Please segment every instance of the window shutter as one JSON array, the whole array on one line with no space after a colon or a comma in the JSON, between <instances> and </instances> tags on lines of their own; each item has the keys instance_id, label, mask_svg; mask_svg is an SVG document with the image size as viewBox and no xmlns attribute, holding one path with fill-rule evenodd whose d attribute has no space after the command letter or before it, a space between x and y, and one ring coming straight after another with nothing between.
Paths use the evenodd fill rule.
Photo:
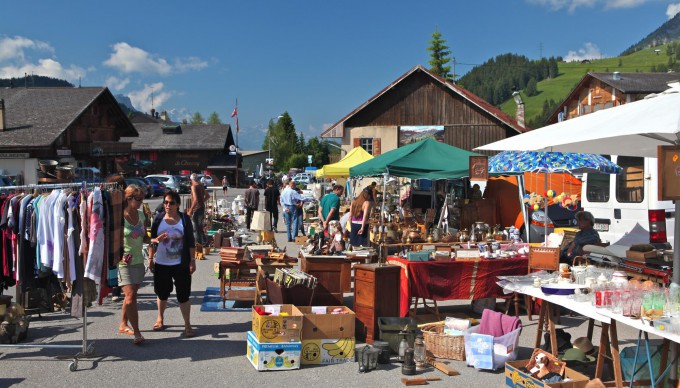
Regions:
<instances>
[{"instance_id":1,"label":"window shutter","mask_svg":"<svg viewBox=\"0 0 680 388\"><path fill-rule=\"evenodd\" d=\"M374 138L373 141L373 156L376 156L381 155L381 139L379 138Z\"/></svg>"},{"instance_id":2,"label":"window shutter","mask_svg":"<svg viewBox=\"0 0 680 388\"><path fill-rule=\"evenodd\" d=\"M353 141L353 147L355 148L360 146L360 138L354 138Z\"/></svg>"}]
</instances>

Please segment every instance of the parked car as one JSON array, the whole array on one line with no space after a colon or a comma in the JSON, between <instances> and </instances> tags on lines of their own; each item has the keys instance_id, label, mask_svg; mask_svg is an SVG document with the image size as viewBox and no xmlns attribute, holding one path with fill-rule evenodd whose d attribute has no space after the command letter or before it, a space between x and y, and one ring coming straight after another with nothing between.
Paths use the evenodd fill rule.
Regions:
<instances>
[{"instance_id":1,"label":"parked car","mask_svg":"<svg viewBox=\"0 0 680 388\"><path fill-rule=\"evenodd\" d=\"M134 184L139 186L145 190L145 198L150 198L153 194L153 187L151 182L147 179L139 177L128 177L124 178L126 185L129 185Z\"/></svg>"},{"instance_id":2,"label":"parked car","mask_svg":"<svg viewBox=\"0 0 680 388\"><path fill-rule=\"evenodd\" d=\"M198 174L199 181L202 182L205 187L212 186L213 184L213 180L211 176L209 175L202 174Z\"/></svg>"},{"instance_id":3,"label":"parked car","mask_svg":"<svg viewBox=\"0 0 680 388\"><path fill-rule=\"evenodd\" d=\"M7 190L2 191L2 187L7 186L12 186L15 184L14 183L10 177L4 175L0 175L0 194L7 194Z\"/></svg>"},{"instance_id":4,"label":"parked car","mask_svg":"<svg viewBox=\"0 0 680 388\"><path fill-rule=\"evenodd\" d=\"M152 196L156 197L164 195L164 194L167 189L164 183L162 182L158 179L153 177L148 177L150 178L145 178L151 183L152 187Z\"/></svg>"},{"instance_id":5,"label":"parked car","mask_svg":"<svg viewBox=\"0 0 680 388\"><path fill-rule=\"evenodd\" d=\"M180 185L180 188L179 193L182 194L190 193L191 191L191 181L189 176L181 175L180 176L176 176L176 177L179 181Z\"/></svg>"},{"instance_id":6,"label":"parked car","mask_svg":"<svg viewBox=\"0 0 680 388\"><path fill-rule=\"evenodd\" d=\"M313 178L312 174L308 173L300 173L296 175L295 175L293 179L293 181L297 184L309 184L313 182Z\"/></svg>"},{"instance_id":7,"label":"parked car","mask_svg":"<svg viewBox=\"0 0 680 388\"><path fill-rule=\"evenodd\" d=\"M145 177L151 177L156 178L165 184L166 188L180 193L180 186L181 186L179 181L178 176L173 175L157 174L152 174Z\"/></svg>"}]
</instances>

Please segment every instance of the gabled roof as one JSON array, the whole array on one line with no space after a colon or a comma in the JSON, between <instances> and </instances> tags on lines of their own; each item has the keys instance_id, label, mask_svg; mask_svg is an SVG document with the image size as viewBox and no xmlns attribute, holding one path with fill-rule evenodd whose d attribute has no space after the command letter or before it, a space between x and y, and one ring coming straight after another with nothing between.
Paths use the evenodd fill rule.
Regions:
<instances>
[{"instance_id":1,"label":"gabled roof","mask_svg":"<svg viewBox=\"0 0 680 388\"><path fill-rule=\"evenodd\" d=\"M619 79L615 81L613 72L590 72L585 75L550 115L546 122L551 123L557 122L557 115L563 110L564 106L574 99L578 99L580 91L593 79L597 79L602 82L620 91L625 94L644 94L659 93L668 89L668 83L680 80L680 74L676 73L619 73Z\"/></svg>"},{"instance_id":2,"label":"gabled roof","mask_svg":"<svg viewBox=\"0 0 680 388\"><path fill-rule=\"evenodd\" d=\"M28 149L49 147L71 125L99 98L107 99L120 116L121 135L136 136L137 133L109 90L105 87L82 87L78 88L62 87L41 87L39 88L8 88L0 89L0 98L5 100L5 130L0 132L0 148L21 148Z\"/></svg>"},{"instance_id":3,"label":"gabled roof","mask_svg":"<svg viewBox=\"0 0 680 388\"><path fill-rule=\"evenodd\" d=\"M438 82L478 107L482 110L493 116L519 133L522 133L530 129L521 127L516 120L485 100L469 91L442 78L426 69L421 65L417 65L404 74L364 103L341 119L323 132L322 131L321 137L330 132L337 127L344 125L345 121L352 117L395 87L404 80L417 72L422 72L430 76Z\"/></svg>"},{"instance_id":4,"label":"gabled roof","mask_svg":"<svg viewBox=\"0 0 680 388\"><path fill-rule=\"evenodd\" d=\"M132 151L173 150L225 150L228 146L228 140L231 136L231 126L228 124L202 124L198 125L161 122L162 123L139 123L133 124L139 134L139 138L121 138L121 141L127 141L132 142ZM179 127L178 133L164 133L163 127L170 126Z\"/></svg>"},{"instance_id":5,"label":"gabled roof","mask_svg":"<svg viewBox=\"0 0 680 388\"><path fill-rule=\"evenodd\" d=\"M587 74L627 94L643 94L658 93L668 89L668 83L680 80L680 74L676 73L619 73L619 80L613 78L613 73L593 72Z\"/></svg>"}]
</instances>

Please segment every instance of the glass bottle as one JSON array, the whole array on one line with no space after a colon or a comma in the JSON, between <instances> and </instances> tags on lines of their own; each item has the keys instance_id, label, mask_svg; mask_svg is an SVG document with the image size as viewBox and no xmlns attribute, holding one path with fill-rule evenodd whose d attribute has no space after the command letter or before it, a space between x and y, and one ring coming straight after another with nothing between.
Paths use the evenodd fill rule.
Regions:
<instances>
[{"instance_id":1,"label":"glass bottle","mask_svg":"<svg viewBox=\"0 0 680 388\"><path fill-rule=\"evenodd\" d=\"M417 369L422 369L426 367L427 360L426 359L426 351L424 338L421 334L415 337L414 348L414 356Z\"/></svg>"},{"instance_id":2,"label":"glass bottle","mask_svg":"<svg viewBox=\"0 0 680 388\"><path fill-rule=\"evenodd\" d=\"M408 336L408 332L403 330L398 334L403 337L402 338L399 345L398 350L398 359L400 362L404 362L404 358L406 349L410 348L409 347L406 337Z\"/></svg>"}]
</instances>

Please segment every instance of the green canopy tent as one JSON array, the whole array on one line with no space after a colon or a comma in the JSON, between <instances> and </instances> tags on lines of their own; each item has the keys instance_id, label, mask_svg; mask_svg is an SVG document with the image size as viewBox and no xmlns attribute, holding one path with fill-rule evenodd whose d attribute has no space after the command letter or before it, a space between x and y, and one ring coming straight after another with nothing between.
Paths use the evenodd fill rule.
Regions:
<instances>
[{"instance_id":1,"label":"green canopy tent","mask_svg":"<svg viewBox=\"0 0 680 388\"><path fill-rule=\"evenodd\" d=\"M479 154L468 151L437 141L432 138L427 139L401 147L385 153L365 162L350 168L350 177L374 176L389 175L414 179L451 179L469 176L469 156L478 156Z\"/></svg>"},{"instance_id":2,"label":"green canopy tent","mask_svg":"<svg viewBox=\"0 0 680 388\"><path fill-rule=\"evenodd\" d=\"M469 156L479 156L479 154L468 151L437 141L432 138L429 138L392 150L351 168L349 177L384 176L383 192L385 192L387 177L389 175L414 179L451 179L469 176ZM385 198L383 197L382 209L385 205ZM434 203L434 192L430 200ZM383 214L381 210L381 224L383 221Z\"/></svg>"}]
</instances>

